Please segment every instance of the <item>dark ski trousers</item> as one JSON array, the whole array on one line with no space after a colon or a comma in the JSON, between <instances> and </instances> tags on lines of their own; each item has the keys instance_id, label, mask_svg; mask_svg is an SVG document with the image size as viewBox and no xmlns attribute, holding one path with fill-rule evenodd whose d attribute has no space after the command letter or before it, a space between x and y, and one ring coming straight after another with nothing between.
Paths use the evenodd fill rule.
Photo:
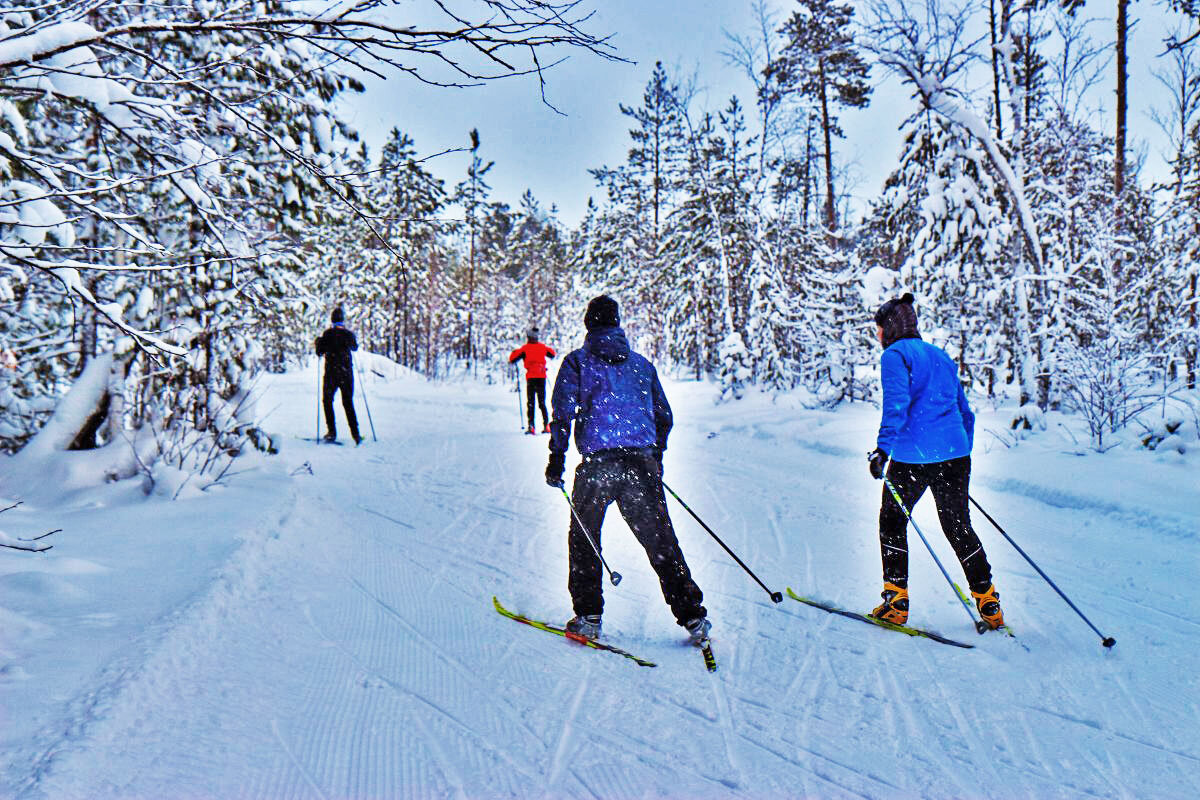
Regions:
<instances>
[{"instance_id":1,"label":"dark ski trousers","mask_svg":"<svg viewBox=\"0 0 1200 800\"><path fill-rule=\"evenodd\" d=\"M971 464L970 456L925 465L892 461L888 469L888 477L910 512L928 487L932 491L942 529L961 564L969 586L973 591L984 591L992 582L989 561L978 537L971 526L968 505L968 488ZM879 527L884 581L906 589L908 579L907 519L885 484L879 518Z\"/></svg>"},{"instance_id":2,"label":"dark ski trousers","mask_svg":"<svg viewBox=\"0 0 1200 800\"><path fill-rule=\"evenodd\" d=\"M644 549L659 580L664 597L679 624L706 615L701 591L693 580L680 548L669 517L661 481L661 467L650 450L604 451L586 456L576 471L571 498L579 515L594 539L597 547L602 549L601 530L607 506L615 501L625 521ZM569 532L569 587L576 615L601 614L603 609L602 584L602 566L573 514Z\"/></svg>"},{"instance_id":3,"label":"dark ski trousers","mask_svg":"<svg viewBox=\"0 0 1200 800\"><path fill-rule=\"evenodd\" d=\"M540 409L544 427L548 426L548 417L545 396L546 378L527 378L527 415L529 428L535 428L535 396Z\"/></svg>"},{"instance_id":4,"label":"dark ski trousers","mask_svg":"<svg viewBox=\"0 0 1200 800\"><path fill-rule=\"evenodd\" d=\"M351 434L355 441L359 440L359 430L355 410L353 404L353 374L349 372L343 373L331 370L327 370L324 377L323 392L323 404L326 421L327 434L336 437L336 429L333 402L335 392L341 391L341 399Z\"/></svg>"}]
</instances>

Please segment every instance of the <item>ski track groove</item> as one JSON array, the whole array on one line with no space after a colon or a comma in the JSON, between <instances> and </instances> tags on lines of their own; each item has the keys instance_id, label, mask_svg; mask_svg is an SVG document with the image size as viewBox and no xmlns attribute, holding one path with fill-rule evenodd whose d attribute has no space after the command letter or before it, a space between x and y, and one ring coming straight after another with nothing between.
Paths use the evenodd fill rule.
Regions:
<instances>
[{"instance_id":1,"label":"ski track groove","mask_svg":"<svg viewBox=\"0 0 1200 800\"><path fill-rule=\"evenodd\" d=\"M361 657L323 632L313 620L312 625L323 639L336 647L364 673L386 686L402 698L411 707L418 711L411 716L418 719L429 710L448 721L473 741L472 750L489 753L495 760L508 763L514 772L532 781L533 775L520 764L489 743L491 737L481 734L451 711L410 688L387 676L380 670L364 662ZM427 747L441 766L441 771L449 780L455 774L452 761L431 736ZM388 637L372 636L367 641L383 642L389 641ZM437 675L441 671L427 668L421 673ZM460 776L454 779L462 786L462 780ZM446 694L454 694L453 690L446 690ZM426 686L424 691L429 691L432 687ZM526 730L531 736L535 736L532 731ZM434 655L445 656L438 651ZM501 735L505 731L496 731Z\"/></svg>"},{"instance_id":2,"label":"ski track groove","mask_svg":"<svg viewBox=\"0 0 1200 800\"><path fill-rule=\"evenodd\" d=\"M762 742L743 736L744 740L790 765L798 768L803 772L843 792L847 795L867 800L878 800L876 795L866 794L823 771L813 764L786 755L771 748ZM893 790L897 788L886 782L881 781L845 765L803 745L792 743L796 749L807 754L820 762L826 763L847 771L857 778L864 778ZM811 792L806 785L802 796L809 796Z\"/></svg>"},{"instance_id":3,"label":"ski track groove","mask_svg":"<svg viewBox=\"0 0 1200 800\"><path fill-rule=\"evenodd\" d=\"M275 738L293 766L313 791L323 800L330 800L330 795L325 792L314 777L299 759L287 743L280 730L277 720L272 720L270 726Z\"/></svg>"},{"instance_id":4,"label":"ski track groove","mask_svg":"<svg viewBox=\"0 0 1200 800\"><path fill-rule=\"evenodd\" d=\"M454 764L454 760L450 758L440 743L439 737L430 730L431 722L426 720L420 713L412 715L413 724L424 734L422 741L432 754L439 767L441 772L453 791L453 796L459 800L465 800L469 797L466 783L461 772ZM389 681L389 686L395 687Z\"/></svg>"},{"instance_id":5,"label":"ski track groove","mask_svg":"<svg viewBox=\"0 0 1200 800\"><path fill-rule=\"evenodd\" d=\"M444 704L456 702L456 692L443 680L430 681L428 677L447 677L451 672L468 685L478 687L478 676L422 632L400 612L395 604L384 599L380 589L373 589L357 576L346 571L342 577L358 590L382 618L401 625L422 647L426 654L416 658L416 663L442 662L451 668L450 672L430 666L420 669L408 679L425 686L418 692L387 676L386 672L395 672L396 668L391 666L403 644L373 628L359 633L355 640L368 642L373 651L382 648L384 653L373 653L371 660L382 667L371 667L348 648L324 633L310 615L310 622L325 640L331 642L373 679L387 686L415 710L413 716L420 718L430 710L447 721L471 743L464 750L472 756L486 751L492 760L508 764L512 774L520 774L528 779L532 777L523 767L489 745L489 739L510 740L508 726L491 724L494 734L481 735ZM393 587L406 585L407 570L398 571L399 562L385 553L372 553L372 558L365 559L366 569L373 574L369 581L377 587ZM425 749L431 753L448 783L463 797L466 790L462 776L435 738L428 735L428 721L424 727L428 741ZM430 591L440 583L450 559L441 559L436 570L425 567L420 571L432 581L422 591L401 593L402 597L415 598L419 597L434 598L444 594ZM367 530L367 538L379 549L399 547L401 543L382 538ZM445 620L447 616L424 608L426 618ZM509 709L506 714L519 729L525 727ZM479 697L488 697L490 693L476 689L472 691ZM441 703L433 701L433 695L441 695L446 699ZM490 710L498 697L482 704ZM470 620L465 618L460 629L465 631ZM414 657L410 654L407 661L412 665ZM476 774L483 774L488 770L480 769ZM526 727L525 734L534 735ZM409 556L408 561L420 564Z\"/></svg>"},{"instance_id":6,"label":"ski track groove","mask_svg":"<svg viewBox=\"0 0 1200 800\"><path fill-rule=\"evenodd\" d=\"M985 768L996 782L992 785L1005 785L990 753L986 752L979 742L979 732L989 730L976 718L973 725L969 714L957 700L945 688L942 671L933 663L934 655L924 651L922 647L913 647L928 677L927 685L932 687L942 702L938 705L947 712L947 717L954 727L950 734L954 742L972 756L970 760L960 759L965 763L975 764L977 769ZM909 644L922 644L916 641Z\"/></svg>"},{"instance_id":7,"label":"ski track groove","mask_svg":"<svg viewBox=\"0 0 1200 800\"><path fill-rule=\"evenodd\" d=\"M573 698L561 727L557 742L554 748L552 761L545 787L547 794L559 785L563 772L567 766L572 747L575 724L588 689L588 681L591 674L592 666L590 662L585 665Z\"/></svg>"},{"instance_id":8,"label":"ski track groove","mask_svg":"<svg viewBox=\"0 0 1200 800\"><path fill-rule=\"evenodd\" d=\"M521 720L520 716L490 689L481 684L479 676L460 662L449 655L438 645L421 632L393 607L362 585L355 579L350 580L371 600L387 613L388 617L413 634L426 649L427 657L446 663L454 670L466 685L472 686L477 696L490 698L492 703L501 702L514 729L523 731L537 741L537 735ZM399 687L413 696L468 729L456 716L429 699L415 695L411 689ZM446 675L445 671L429 666L414 677L431 676L438 677ZM440 684L441 693L451 701L457 698L456 689L446 684ZM389 641L389 637L378 636L376 640ZM395 684L392 679L379 675L384 680ZM511 733L501 729L498 733ZM428 688L439 688L430 684Z\"/></svg>"},{"instance_id":9,"label":"ski track groove","mask_svg":"<svg viewBox=\"0 0 1200 800\"><path fill-rule=\"evenodd\" d=\"M1194 762L1200 765L1200 757L1187 753L1171 749L1167 747L1138 739L1127 734L1112 730L1092 721L1076 717L1044 707L1026 705L1025 708L1050 716L1055 717L1062 721L1087 728L1099 734L1123 740L1157 752L1166 755Z\"/></svg>"},{"instance_id":10,"label":"ski track groove","mask_svg":"<svg viewBox=\"0 0 1200 800\"><path fill-rule=\"evenodd\" d=\"M731 706L727 692L723 683L717 673L706 676L711 688L723 742L726 760L733 777L733 783L727 784L729 788L738 789L745 785L745 772L737 752L736 743L738 736Z\"/></svg>"}]
</instances>

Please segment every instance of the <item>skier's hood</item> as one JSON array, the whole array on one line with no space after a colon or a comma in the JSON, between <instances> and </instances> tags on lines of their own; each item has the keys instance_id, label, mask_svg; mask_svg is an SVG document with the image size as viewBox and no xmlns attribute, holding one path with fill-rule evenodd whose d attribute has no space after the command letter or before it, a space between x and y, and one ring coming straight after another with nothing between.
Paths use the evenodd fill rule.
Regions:
<instances>
[{"instance_id":1,"label":"skier's hood","mask_svg":"<svg viewBox=\"0 0 1200 800\"><path fill-rule=\"evenodd\" d=\"M622 327L597 327L588 332L583 348L586 352L595 356L603 362L611 364L619 364L625 362L629 357L631 350Z\"/></svg>"}]
</instances>

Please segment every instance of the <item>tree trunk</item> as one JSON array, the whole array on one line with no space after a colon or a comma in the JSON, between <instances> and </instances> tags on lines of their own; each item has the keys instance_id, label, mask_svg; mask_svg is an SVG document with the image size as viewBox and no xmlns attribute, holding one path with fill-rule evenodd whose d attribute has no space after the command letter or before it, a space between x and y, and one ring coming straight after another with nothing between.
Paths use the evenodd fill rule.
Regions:
<instances>
[{"instance_id":1,"label":"tree trunk","mask_svg":"<svg viewBox=\"0 0 1200 800\"><path fill-rule=\"evenodd\" d=\"M653 229L655 252L656 256L661 243L660 238L661 166L661 116L655 122L654 133L653 162Z\"/></svg>"},{"instance_id":2,"label":"tree trunk","mask_svg":"<svg viewBox=\"0 0 1200 800\"><path fill-rule=\"evenodd\" d=\"M832 159L831 127L828 108L828 103L825 79L824 65L822 61L819 65L820 96L825 150L824 156L827 181L826 188L825 222L828 231L834 231L837 227Z\"/></svg>"},{"instance_id":3,"label":"tree trunk","mask_svg":"<svg viewBox=\"0 0 1200 800\"><path fill-rule=\"evenodd\" d=\"M812 183L811 176L812 154L812 121L811 114L806 114L807 120L806 129L803 177L804 185L803 189L802 224L807 229L809 222L809 213L812 201Z\"/></svg>"},{"instance_id":4,"label":"tree trunk","mask_svg":"<svg viewBox=\"0 0 1200 800\"><path fill-rule=\"evenodd\" d=\"M1195 389L1197 385L1197 338L1200 334L1197 328L1198 276L1194 272L1190 278L1189 324L1192 332L1192 343L1187 349L1187 389Z\"/></svg>"},{"instance_id":5,"label":"tree trunk","mask_svg":"<svg viewBox=\"0 0 1200 800\"><path fill-rule=\"evenodd\" d=\"M1116 122L1114 168L1114 191L1118 209L1120 208L1120 197L1123 193L1125 170L1127 95L1127 41L1128 27L1127 16L1128 0L1117 0L1116 45Z\"/></svg>"},{"instance_id":6,"label":"tree trunk","mask_svg":"<svg viewBox=\"0 0 1200 800\"><path fill-rule=\"evenodd\" d=\"M1002 117L1001 84L1000 71L998 61L998 54L996 48L998 42L996 28L995 0L989 0L989 20L991 51L991 61L993 76L996 139L1003 139Z\"/></svg>"},{"instance_id":7,"label":"tree trunk","mask_svg":"<svg viewBox=\"0 0 1200 800\"><path fill-rule=\"evenodd\" d=\"M466 341L466 355L468 368L472 368L474 351L473 340L473 322L475 279L475 233L474 220L472 217L470 239L470 260L468 276L468 307Z\"/></svg>"},{"instance_id":8,"label":"tree trunk","mask_svg":"<svg viewBox=\"0 0 1200 800\"><path fill-rule=\"evenodd\" d=\"M1020 209L1014 208L1016 226L1021 229L1021 234L1014 244L1014 256L1013 281L1016 304L1014 320L1018 343L1017 361L1022 405L1038 397L1038 374L1042 365L1038 355L1041 347L1035 347L1029 290L1029 278L1031 271L1025 245L1031 248L1039 247L1036 240L1026 241L1026 233L1020 218ZM1007 90L1012 124L1012 136L1010 145L1011 165L1015 180L1023 190L1025 182L1025 150L1026 146L1025 121L1011 59L1003 58L1001 62L1002 73ZM1014 0L1002 0L999 39L1012 46L1014 36L1012 28Z\"/></svg>"}]
</instances>

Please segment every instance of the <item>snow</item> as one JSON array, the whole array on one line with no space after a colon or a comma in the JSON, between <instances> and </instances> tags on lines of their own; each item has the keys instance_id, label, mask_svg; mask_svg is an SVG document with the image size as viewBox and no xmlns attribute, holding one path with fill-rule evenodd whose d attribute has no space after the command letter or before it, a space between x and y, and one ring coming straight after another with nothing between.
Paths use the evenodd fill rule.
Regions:
<instances>
[{"instance_id":1,"label":"snow","mask_svg":"<svg viewBox=\"0 0 1200 800\"><path fill-rule=\"evenodd\" d=\"M12 180L0 189L0 193L6 194L11 191L18 199L14 200L20 224L16 226L14 232L20 240L29 245L40 245L45 241L47 234L52 234L60 245L69 247L75 244L74 230L66 220L65 215L46 197L45 193L40 187L24 181Z\"/></svg>"},{"instance_id":2,"label":"snow","mask_svg":"<svg viewBox=\"0 0 1200 800\"><path fill-rule=\"evenodd\" d=\"M333 132L332 124L329 118L322 114L312 116L311 120L312 130L317 139L319 149L323 153L331 153L334 151Z\"/></svg>"},{"instance_id":3,"label":"snow","mask_svg":"<svg viewBox=\"0 0 1200 800\"><path fill-rule=\"evenodd\" d=\"M984 146L992 162L1000 172L1013 198L1028 246L1029 253L1039 267L1042 263L1041 240L1031 207L1025 195L1023 182L1018 179L1011 165L999 146L993 138L986 122L970 109L956 100L953 96L936 78L926 75L918 75L913 78L914 82L928 99L929 106L965 129Z\"/></svg>"},{"instance_id":4,"label":"snow","mask_svg":"<svg viewBox=\"0 0 1200 800\"><path fill-rule=\"evenodd\" d=\"M0 38L0 65L10 66L33 59L37 56L76 42L83 42L99 38L99 32L91 26L81 22L63 22L46 25L33 32L22 30L5 32L9 35Z\"/></svg>"},{"instance_id":5,"label":"snow","mask_svg":"<svg viewBox=\"0 0 1200 800\"><path fill-rule=\"evenodd\" d=\"M1105 652L1094 634L981 517L976 519L1016 641L971 632L961 607L914 536L912 562L913 623L977 645L966 651L878 630L786 600L777 607L676 504L671 515L711 616L719 672L709 675L669 615L644 554L613 509L604 528L605 557L626 579L606 590L605 635L610 641L660 665L652 670L515 624L491 610L493 594L514 611L555 622L567 619L565 502L542 482L547 438L521 436L511 386L465 382L431 385L381 358L362 354L360 374L380 440L357 448L313 445L315 367L261 379L267 429L287 434L281 456L245 458L228 486L170 499L144 495L138 478L46 497L0 517L8 535L27 538L61 526L49 553L0 555L0 796L52 798L209 797L699 798L1191 797L1200 792L1200 679L1190 667L1200 653L1200 625L1193 614L1200 511L1194 452L1165 463L1154 452L1122 449L1077 458L1052 426L1009 448L984 431L1005 429L1013 410L979 408L972 493L1117 647ZM774 590L793 589L857 610L876 603L880 577L875 529L880 488L864 468L879 420L869 405L806 411L797 397L749 393L738 403L713 405L714 385L667 380L677 422L665 463L668 482ZM944 561L954 564L929 498L915 516Z\"/></svg>"},{"instance_id":6,"label":"snow","mask_svg":"<svg viewBox=\"0 0 1200 800\"><path fill-rule=\"evenodd\" d=\"M896 294L897 272L881 266L873 266L867 270L863 277L863 283L860 292L863 307L869 309L876 309L884 302Z\"/></svg>"}]
</instances>

